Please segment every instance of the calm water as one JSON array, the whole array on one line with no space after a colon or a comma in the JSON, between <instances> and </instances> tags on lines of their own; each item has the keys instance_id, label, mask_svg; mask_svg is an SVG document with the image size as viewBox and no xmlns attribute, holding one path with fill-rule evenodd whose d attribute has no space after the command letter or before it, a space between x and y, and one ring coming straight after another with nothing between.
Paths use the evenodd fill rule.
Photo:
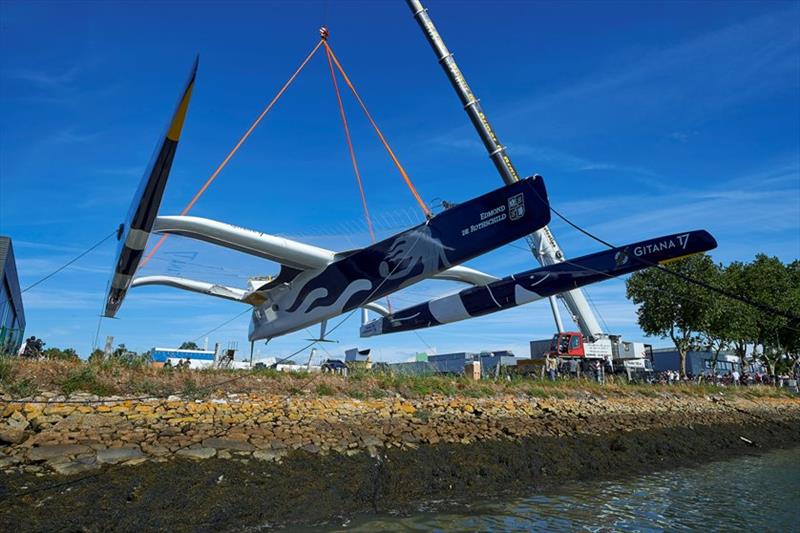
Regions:
<instances>
[{"instance_id":1,"label":"calm water","mask_svg":"<svg viewBox=\"0 0 800 533\"><path fill-rule=\"evenodd\" d=\"M744 457L694 468L677 469L620 481L609 481L574 484L530 497L496 502L479 502L459 508L457 512L422 512L410 517L372 517L343 524L336 531L507 531L511 530L542 531L756 531L800 532L800 447L792 450L781 450L757 457Z\"/></svg>"}]
</instances>

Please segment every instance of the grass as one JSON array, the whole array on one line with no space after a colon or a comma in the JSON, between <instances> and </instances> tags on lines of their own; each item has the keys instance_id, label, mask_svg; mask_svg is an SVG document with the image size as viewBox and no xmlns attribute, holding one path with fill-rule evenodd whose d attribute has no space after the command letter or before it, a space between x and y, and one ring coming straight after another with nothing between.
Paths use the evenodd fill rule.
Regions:
<instances>
[{"instance_id":1,"label":"grass","mask_svg":"<svg viewBox=\"0 0 800 533\"><path fill-rule=\"evenodd\" d=\"M317 385L316 389L316 393L320 396L331 396L335 394L335 390L328 385L328 384L322 383Z\"/></svg>"},{"instance_id":2,"label":"grass","mask_svg":"<svg viewBox=\"0 0 800 533\"><path fill-rule=\"evenodd\" d=\"M410 375L355 370L347 377L328 374L284 373L271 369L258 369L253 371L219 370L165 369L131 365L116 361L93 363L78 361L48 360L37 361L0 357L0 392L17 397L29 396L41 391L61 391L67 394L80 391L100 395L136 395L167 396L171 394L199 398L216 393L256 393L331 396L339 395L359 399L379 399L398 395L408 398L424 398L432 395L484 398L507 394L558 398L595 396L610 397L658 397L662 395L743 397L751 399L792 396L788 391L763 386L753 387L724 387L707 384L655 385L629 384L619 380L602 385L586 380L558 380L554 382L523 376L508 375L474 382L462 376Z\"/></svg>"},{"instance_id":3,"label":"grass","mask_svg":"<svg viewBox=\"0 0 800 533\"><path fill-rule=\"evenodd\" d=\"M68 374L61 384L61 389L64 394L70 394L74 392L86 392L102 396L110 395L114 392L109 386L98 379L93 368L87 365L75 369Z\"/></svg>"}]
</instances>

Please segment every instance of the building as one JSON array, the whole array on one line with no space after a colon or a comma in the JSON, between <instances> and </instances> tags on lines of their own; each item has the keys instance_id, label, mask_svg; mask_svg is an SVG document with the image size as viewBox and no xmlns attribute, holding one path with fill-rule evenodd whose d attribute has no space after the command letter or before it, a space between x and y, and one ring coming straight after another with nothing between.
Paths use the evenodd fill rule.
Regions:
<instances>
[{"instance_id":1,"label":"building","mask_svg":"<svg viewBox=\"0 0 800 533\"><path fill-rule=\"evenodd\" d=\"M213 366L215 361L215 355L214 351L208 350L194 350L156 347L150 350L150 354L153 366L158 367L162 367L168 364L174 367L181 363L188 362L189 368L207 368Z\"/></svg>"},{"instance_id":2,"label":"building","mask_svg":"<svg viewBox=\"0 0 800 533\"><path fill-rule=\"evenodd\" d=\"M688 375L695 376L710 374L714 357L714 353L710 351L688 351L686 359L686 371ZM652 363L654 372L661 372L669 370L680 371L680 360L678 351L674 348L657 348L652 350ZM716 373L720 376L736 371L742 374L742 365L739 357L732 352L722 351L717 358ZM744 371L748 373L766 373L766 369L761 363L748 360Z\"/></svg>"},{"instance_id":3,"label":"building","mask_svg":"<svg viewBox=\"0 0 800 533\"><path fill-rule=\"evenodd\" d=\"M360 350L356 348L345 350L345 362L349 369L359 368L368 370L373 366L369 356L371 349L366 349Z\"/></svg>"},{"instance_id":4,"label":"building","mask_svg":"<svg viewBox=\"0 0 800 533\"><path fill-rule=\"evenodd\" d=\"M460 375L464 374L466 364L474 362L480 362L481 373L482 377L498 376L503 366L516 366L517 359L512 352L504 350L494 352L483 352L479 353L459 352L447 354L429 355L427 361L419 361L400 363L390 365L392 371L402 374L445 374Z\"/></svg>"},{"instance_id":5,"label":"building","mask_svg":"<svg viewBox=\"0 0 800 533\"><path fill-rule=\"evenodd\" d=\"M0 235L0 354L16 354L23 340L25 328L25 320L21 294L11 239Z\"/></svg>"}]
</instances>

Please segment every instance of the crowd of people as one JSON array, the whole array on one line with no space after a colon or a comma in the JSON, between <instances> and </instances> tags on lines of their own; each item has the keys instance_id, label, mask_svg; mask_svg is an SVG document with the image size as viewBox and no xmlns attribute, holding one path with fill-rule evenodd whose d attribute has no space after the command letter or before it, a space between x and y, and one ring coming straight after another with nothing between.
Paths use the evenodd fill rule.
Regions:
<instances>
[{"instance_id":1,"label":"crowd of people","mask_svg":"<svg viewBox=\"0 0 800 533\"><path fill-rule=\"evenodd\" d=\"M637 375L634 380L640 382L671 385L676 384L699 384L704 383L725 386L741 386L768 385L782 387L796 385L800 379L800 375L793 375L785 374L773 376L761 371L749 372L740 372L736 369L724 372L713 372L709 369L699 375L688 374L682 377L678 370L668 370L655 373L651 372L642 372ZM593 360L565 360L554 357L546 356L543 368L543 377L553 381L562 378L581 378L603 383L610 380L614 381L615 371L610 361L597 359Z\"/></svg>"},{"instance_id":2,"label":"crowd of people","mask_svg":"<svg viewBox=\"0 0 800 533\"><path fill-rule=\"evenodd\" d=\"M787 374L774 377L762 372L744 372L740 373L738 370L729 371L722 373L713 373L709 370L702 374L695 376L690 373L682 378L677 370L668 370L657 373L654 382L661 384L693 383L706 383L725 386L775 385L795 378Z\"/></svg>"}]
</instances>

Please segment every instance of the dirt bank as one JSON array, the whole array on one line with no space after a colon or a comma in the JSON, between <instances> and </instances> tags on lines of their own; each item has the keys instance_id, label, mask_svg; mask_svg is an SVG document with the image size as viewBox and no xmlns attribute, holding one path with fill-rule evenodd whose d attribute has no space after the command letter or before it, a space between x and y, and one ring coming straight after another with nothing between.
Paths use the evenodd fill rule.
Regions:
<instances>
[{"instance_id":1,"label":"dirt bank","mask_svg":"<svg viewBox=\"0 0 800 533\"><path fill-rule=\"evenodd\" d=\"M282 462L212 460L200 461L179 460L161 464L149 463L133 468L117 468L77 483L18 497L13 495L47 486L53 480L25 475L10 475L0 478L0 520L9 531L86 530L146 531L151 530L187 531L236 530L282 524L341 523L344 517L373 512L412 511L423 501L473 499L482 495L528 495L542 487L567 480L608 478L714 460L774 447L796 445L800 440L800 422L789 423L762 423L747 425L718 425L608 433L603 435L574 434L566 436L423 446L413 450L388 449L375 456L360 454L352 456L313 454L299 449L287 455Z\"/></svg>"},{"instance_id":2,"label":"dirt bank","mask_svg":"<svg viewBox=\"0 0 800 533\"><path fill-rule=\"evenodd\" d=\"M145 402L6 404L0 424L0 439L17 441L2 447L0 483L0 522L15 530L87 529L150 530L236 529L274 523L309 523L367 512L411 509L421 502L503 492L528 494L538 486L567 480L619 476L800 443L800 400L788 398L743 398L691 397L658 392L652 397L537 398L523 395L476 398L434 396L418 400L399 397L363 400L346 397L292 397L254 394L193 401L179 399Z\"/></svg>"}]
</instances>

